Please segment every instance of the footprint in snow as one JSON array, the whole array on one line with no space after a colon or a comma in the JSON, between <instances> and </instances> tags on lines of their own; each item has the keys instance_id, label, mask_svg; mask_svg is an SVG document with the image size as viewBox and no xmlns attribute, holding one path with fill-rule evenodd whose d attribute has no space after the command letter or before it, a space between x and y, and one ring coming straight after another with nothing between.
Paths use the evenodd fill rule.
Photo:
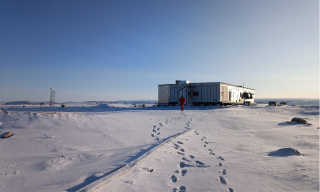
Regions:
<instances>
[{"instance_id":1,"label":"footprint in snow","mask_svg":"<svg viewBox=\"0 0 320 192\"><path fill-rule=\"evenodd\" d=\"M178 178L174 175L172 175L168 178L171 179L172 184L173 183L177 182Z\"/></svg>"},{"instance_id":2,"label":"footprint in snow","mask_svg":"<svg viewBox=\"0 0 320 192\"><path fill-rule=\"evenodd\" d=\"M219 156L218 157L217 159L220 159L224 161L225 159L223 157Z\"/></svg>"},{"instance_id":3,"label":"footprint in snow","mask_svg":"<svg viewBox=\"0 0 320 192\"><path fill-rule=\"evenodd\" d=\"M173 191L174 192L186 192L186 189L188 189L184 186L179 186L178 188L174 188Z\"/></svg>"},{"instance_id":4,"label":"footprint in snow","mask_svg":"<svg viewBox=\"0 0 320 192\"><path fill-rule=\"evenodd\" d=\"M151 134L152 137L154 137L154 134Z\"/></svg>"},{"instance_id":5,"label":"footprint in snow","mask_svg":"<svg viewBox=\"0 0 320 192\"><path fill-rule=\"evenodd\" d=\"M227 174L226 169L223 169L223 171L219 171L219 173L221 173L225 175Z\"/></svg>"},{"instance_id":6,"label":"footprint in snow","mask_svg":"<svg viewBox=\"0 0 320 192\"><path fill-rule=\"evenodd\" d=\"M189 156L191 157L189 158L194 159L194 156L192 155Z\"/></svg>"},{"instance_id":7,"label":"footprint in snow","mask_svg":"<svg viewBox=\"0 0 320 192\"><path fill-rule=\"evenodd\" d=\"M205 163L204 163L200 161L195 161L196 166L200 167L198 166L202 167L200 166L205 166Z\"/></svg>"},{"instance_id":8,"label":"footprint in snow","mask_svg":"<svg viewBox=\"0 0 320 192\"><path fill-rule=\"evenodd\" d=\"M189 161L190 163L190 160L186 159L188 158L182 157L182 160Z\"/></svg>"},{"instance_id":9,"label":"footprint in snow","mask_svg":"<svg viewBox=\"0 0 320 192\"><path fill-rule=\"evenodd\" d=\"M210 155L215 155L215 153L214 152L210 152Z\"/></svg>"},{"instance_id":10,"label":"footprint in snow","mask_svg":"<svg viewBox=\"0 0 320 192\"><path fill-rule=\"evenodd\" d=\"M181 148L181 150L180 148L181 152L185 152L185 150Z\"/></svg>"},{"instance_id":11,"label":"footprint in snow","mask_svg":"<svg viewBox=\"0 0 320 192\"><path fill-rule=\"evenodd\" d=\"M186 164L183 162L179 162L177 166L180 168L184 168Z\"/></svg>"},{"instance_id":12,"label":"footprint in snow","mask_svg":"<svg viewBox=\"0 0 320 192\"><path fill-rule=\"evenodd\" d=\"M187 172L187 170L185 169L181 170L183 171L179 171L179 173L181 176L185 176Z\"/></svg>"},{"instance_id":13,"label":"footprint in snow","mask_svg":"<svg viewBox=\"0 0 320 192\"><path fill-rule=\"evenodd\" d=\"M158 132L160 129L160 127L158 127L157 130Z\"/></svg>"},{"instance_id":14,"label":"footprint in snow","mask_svg":"<svg viewBox=\"0 0 320 192\"><path fill-rule=\"evenodd\" d=\"M159 135L161 133L159 132L156 134Z\"/></svg>"},{"instance_id":15,"label":"footprint in snow","mask_svg":"<svg viewBox=\"0 0 320 192\"><path fill-rule=\"evenodd\" d=\"M230 189L229 187L228 192L234 192L234 191L231 187Z\"/></svg>"},{"instance_id":16,"label":"footprint in snow","mask_svg":"<svg viewBox=\"0 0 320 192\"><path fill-rule=\"evenodd\" d=\"M220 176L219 175L218 181L224 184L227 184L227 181L224 177Z\"/></svg>"},{"instance_id":17,"label":"footprint in snow","mask_svg":"<svg viewBox=\"0 0 320 192\"><path fill-rule=\"evenodd\" d=\"M222 166L222 163L218 163L218 166Z\"/></svg>"},{"instance_id":18,"label":"footprint in snow","mask_svg":"<svg viewBox=\"0 0 320 192\"><path fill-rule=\"evenodd\" d=\"M186 155L184 153L178 152L176 152L180 155Z\"/></svg>"},{"instance_id":19,"label":"footprint in snow","mask_svg":"<svg viewBox=\"0 0 320 192\"><path fill-rule=\"evenodd\" d=\"M208 142L204 142L206 144L210 144Z\"/></svg>"},{"instance_id":20,"label":"footprint in snow","mask_svg":"<svg viewBox=\"0 0 320 192\"><path fill-rule=\"evenodd\" d=\"M174 143L175 147L180 147L178 144Z\"/></svg>"}]
</instances>

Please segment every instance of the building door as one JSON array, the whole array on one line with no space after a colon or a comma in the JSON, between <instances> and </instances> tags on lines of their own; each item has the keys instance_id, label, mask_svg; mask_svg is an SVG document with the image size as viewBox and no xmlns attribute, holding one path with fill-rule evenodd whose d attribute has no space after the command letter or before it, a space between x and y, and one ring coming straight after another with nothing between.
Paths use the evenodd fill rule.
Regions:
<instances>
[{"instance_id":1,"label":"building door","mask_svg":"<svg viewBox=\"0 0 320 192\"><path fill-rule=\"evenodd\" d=\"M229 91L229 101L233 100L232 99L232 93L233 92Z\"/></svg>"},{"instance_id":2,"label":"building door","mask_svg":"<svg viewBox=\"0 0 320 192\"><path fill-rule=\"evenodd\" d=\"M188 99L189 101L188 97L188 93L187 88L185 88L181 90L178 92L178 103L180 103L179 100L181 98L182 94L185 99L186 99L185 104L188 104Z\"/></svg>"}]
</instances>

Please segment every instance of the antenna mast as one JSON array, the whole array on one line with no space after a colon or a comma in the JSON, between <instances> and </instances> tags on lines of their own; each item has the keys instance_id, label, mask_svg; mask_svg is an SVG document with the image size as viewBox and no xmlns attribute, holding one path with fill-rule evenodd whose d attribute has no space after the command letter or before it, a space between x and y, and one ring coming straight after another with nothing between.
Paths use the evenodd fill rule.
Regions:
<instances>
[{"instance_id":1,"label":"antenna mast","mask_svg":"<svg viewBox=\"0 0 320 192\"><path fill-rule=\"evenodd\" d=\"M50 101L49 102L51 108L53 104L54 106L55 100L55 94L56 92L51 86L50 91Z\"/></svg>"}]
</instances>

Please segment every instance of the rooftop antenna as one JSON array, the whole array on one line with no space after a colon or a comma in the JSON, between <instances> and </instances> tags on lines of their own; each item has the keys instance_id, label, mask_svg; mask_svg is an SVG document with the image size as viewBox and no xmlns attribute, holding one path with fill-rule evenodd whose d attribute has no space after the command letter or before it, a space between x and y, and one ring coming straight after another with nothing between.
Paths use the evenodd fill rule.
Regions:
<instances>
[{"instance_id":1,"label":"rooftop antenna","mask_svg":"<svg viewBox=\"0 0 320 192\"><path fill-rule=\"evenodd\" d=\"M55 94L56 92L51 86L50 91L50 101L49 102L51 108L53 104L54 106L55 100Z\"/></svg>"}]
</instances>

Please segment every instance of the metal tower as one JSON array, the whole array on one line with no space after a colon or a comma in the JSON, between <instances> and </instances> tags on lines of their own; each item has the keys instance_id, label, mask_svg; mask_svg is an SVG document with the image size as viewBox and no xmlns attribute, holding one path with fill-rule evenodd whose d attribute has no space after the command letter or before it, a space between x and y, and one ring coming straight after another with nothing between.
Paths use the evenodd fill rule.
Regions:
<instances>
[{"instance_id":1,"label":"metal tower","mask_svg":"<svg viewBox=\"0 0 320 192\"><path fill-rule=\"evenodd\" d=\"M55 100L55 94L56 92L51 86L50 91L50 102L49 100L50 108L53 104L54 106Z\"/></svg>"}]
</instances>

